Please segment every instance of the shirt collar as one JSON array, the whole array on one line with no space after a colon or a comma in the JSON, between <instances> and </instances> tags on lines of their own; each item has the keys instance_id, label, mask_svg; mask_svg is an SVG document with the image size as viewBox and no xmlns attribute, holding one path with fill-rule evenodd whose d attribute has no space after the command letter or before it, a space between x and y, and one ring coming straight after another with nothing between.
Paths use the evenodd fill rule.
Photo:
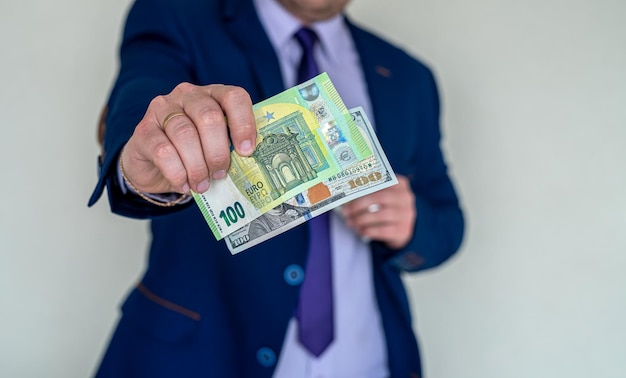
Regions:
<instances>
[{"instance_id":1,"label":"shirt collar","mask_svg":"<svg viewBox=\"0 0 626 378\"><path fill-rule=\"evenodd\" d=\"M292 41L292 37L302 26L302 22L285 9L275 0L253 0L258 14L266 28L270 40L276 49L282 49ZM309 27L317 33L319 39L323 54L327 56L330 61L338 61L340 58L340 48L341 44L337 37L345 34L346 25L342 14L339 14L330 19L314 23Z\"/></svg>"}]
</instances>

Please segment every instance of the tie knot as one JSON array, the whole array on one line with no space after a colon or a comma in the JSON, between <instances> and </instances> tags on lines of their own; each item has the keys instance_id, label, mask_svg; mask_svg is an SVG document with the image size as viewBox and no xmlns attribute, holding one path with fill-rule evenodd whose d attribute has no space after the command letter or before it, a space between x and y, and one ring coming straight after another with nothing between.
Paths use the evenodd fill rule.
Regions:
<instances>
[{"instance_id":1,"label":"tie knot","mask_svg":"<svg viewBox=\"0 0 626 378\"><path fill-rule=\"evenodd\" d=\"M312 51L313 47L316 42L318 38L316 32L311 29L306 27L302 27L294 34L297 40L301 46L303 50L308 53Z\"/></svg>"}]
</instances>

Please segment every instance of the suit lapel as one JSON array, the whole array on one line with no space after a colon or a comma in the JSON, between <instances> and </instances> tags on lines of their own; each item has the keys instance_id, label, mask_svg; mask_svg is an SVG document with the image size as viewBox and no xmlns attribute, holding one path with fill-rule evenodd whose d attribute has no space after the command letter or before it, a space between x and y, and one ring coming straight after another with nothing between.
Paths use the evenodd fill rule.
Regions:
<instances>
[{"instance_id":1,"label":"suit lapel","mask_svg":"<svg viewBox=\"0 0 626 378\"><path fill-rule=\"evenodd\" d=\"M269 39L258 18L251 0L224 0L223 15L226 27L235 42L248 58L248 63L258 90L259 98L252 100L257 101L273 96L285 89L278 59Z\"/></svg>"}]
</instances>

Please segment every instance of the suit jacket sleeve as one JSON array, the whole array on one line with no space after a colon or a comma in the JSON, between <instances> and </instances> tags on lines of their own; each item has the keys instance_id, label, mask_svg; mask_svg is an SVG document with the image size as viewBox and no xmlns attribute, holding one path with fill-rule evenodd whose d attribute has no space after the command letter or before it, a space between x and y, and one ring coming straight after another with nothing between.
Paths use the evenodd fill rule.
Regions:
<instances>
[{"instance_id":1,"label":"suit jacket sleeve","mask_svg":"<svg viewBox=\"0 0 626 378\"><path fill-rule=\"evenodd\" d=\"M372 247L375 253L384 257L387 262L399 270L416 271L432 268L441 264L449 258L458 250L463 237L464 221L458 198L451 179L448 174L444 156L440 145L441 141L439 96L434 76L429 68L400 50L390 46L382 47L380 40L370 34L357 32L356 35L366 40L373 38L368 45L378 46L379 51L384 49L385 54L369 54L367 48L363 47L363 59L366 65L373 59L392 69L393 75L383 79L370 67L370 83L381 83L376 86L381 90L387 89L386 93L372 93L378 125L381 129L379 135L396 173L404 175L409 178L415 197L417 216L413 237L405 248L398 250L392 250L379 243L373 243Z\"/></svg>"},{"instance_id":2,"label":"suit jacket sleeve","mask_svg":"<svg viewBox=\"0 0 626 378\"><path fill-rule=\"evenodd\" d=\"M464 229L464 219L459 203L458 197L447 169L440 144L441 140L440 123L440 108L437 87L433 76L431 72L426 78L429 84L426 88L430 95L428 99L432 102L432 112L424 117L428 120L425 139L431 141L430 146L421 146L417 153L421 155L418 161L431 167L430 173L415 183L416 203L418 214L414 236L407 249L419 252L423 262L417 269L426 269L439 265L453 255L459 248L462 241Z\"/></svg>"},{"instance_id":3,"label":"suit jacket sleeve","mask_svg":"<svg viewBox=\"0 0 626 378\"><path fill-rule=\"evenodd\" d=\"M194 79L190 63L189 50L184 36L176 25L176 15L165 9L160 1L139 0L134 3L129 13L123 34L120 52L120 70L107 103L108 111L105 121L104 146L103 153L99 160L99 180L89 202L90 207L98 200L106 186L112 212L136 218L143 218L167 214L181 207L163 208L152 205L132 193L124 194L120 189L117 179L117 164L120 151L131 136L135 127L142 118L151 100L156 96L169 93L178 83L187 81L191 83Z\"/></svg>"}]
</instances>

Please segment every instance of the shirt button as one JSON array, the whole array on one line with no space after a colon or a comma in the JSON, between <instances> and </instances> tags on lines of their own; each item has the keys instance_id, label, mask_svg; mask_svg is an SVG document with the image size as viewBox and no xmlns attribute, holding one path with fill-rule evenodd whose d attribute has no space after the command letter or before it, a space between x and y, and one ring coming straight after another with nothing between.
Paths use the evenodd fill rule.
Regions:
<instances>
[{"instance_id":1,"label":"shirt button","mask_svg":"<svg viewBox=\"0 0 626 378\"><path fill-rule=\"evenodd\" d=\"M286 283L292 286L300 285L304 278L304 272L302 268L298 265L288 265L284 271L284 279Z\"/></svg>"},{"instance_id":2,"label":"shirt button","mask_svg":"<svg viewBox=\"0 0 626 378\"><path fill-rule=\"evenodd\" d=\"M276 362L276 356L275 352L271 349L266 347L261 347L257 352L257 359L260 365L264 367L272 367Z\"/></svg>"}]
</instances>

